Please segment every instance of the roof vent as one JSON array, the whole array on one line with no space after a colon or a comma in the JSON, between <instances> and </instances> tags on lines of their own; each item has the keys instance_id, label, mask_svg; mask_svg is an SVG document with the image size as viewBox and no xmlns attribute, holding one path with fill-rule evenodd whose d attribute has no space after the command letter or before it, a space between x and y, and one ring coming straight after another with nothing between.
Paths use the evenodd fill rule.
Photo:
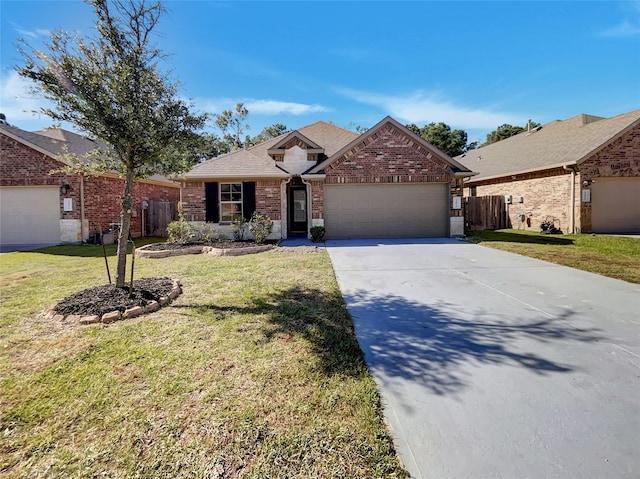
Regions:
<instances>
[{"instance_id":1,"label":"roof vent","mask_svg":"<svg viewBox=\"0 0 640 479\"><path fill-rule=\"evenodd\" d=\"M6 119L6 117L4 113L0 113L0 124L3 124L8 125L8 123Z\"/></svg>"}]
</instances>

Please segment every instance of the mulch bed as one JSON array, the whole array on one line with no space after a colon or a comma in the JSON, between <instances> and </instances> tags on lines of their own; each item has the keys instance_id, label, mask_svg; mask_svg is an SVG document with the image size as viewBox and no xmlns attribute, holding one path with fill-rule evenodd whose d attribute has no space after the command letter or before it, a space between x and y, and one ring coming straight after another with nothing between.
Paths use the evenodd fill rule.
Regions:
<instances>
[{"instance_id":1,"label":"mulch bed","mask_svg":"<svg viewBox=\"0 0 640 479\"><path fill-rule=\"evenodd\" d=\"M179 250L189 248L196 246L210 246L221 249L227 249L248 248L258 246L254 241L216 241L215 242L199 243L187 243L183 244L175 243L153 243L145 246L144 249L148 251ZM276 244L276 241L268 241L264 244Z\"/></svg>"},{"instance_id":2,"label":"mulch bed","mask_svg":"<svg viewBox=\"0 0 640 479\"><path fill-rule=\"evenodd\" d=\"M145 278L134 280L132 297L129 297L129 284L124 288L118 288L114 285L106 285L90 288L71 295L65 298L52 308L57 313L63 315L79 315L84 316L95 315L99 316L114 311L123 312L128 309L138 306L144 307L151 303L169 295L173 288L173 280L165 277Z\"/></svg>"}]
</instances>

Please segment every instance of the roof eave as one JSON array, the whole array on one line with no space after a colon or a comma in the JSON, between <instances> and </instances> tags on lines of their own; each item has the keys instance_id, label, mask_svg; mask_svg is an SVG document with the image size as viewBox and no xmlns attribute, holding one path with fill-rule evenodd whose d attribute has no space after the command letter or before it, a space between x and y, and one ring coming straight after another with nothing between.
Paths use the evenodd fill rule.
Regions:
<instances>
[{"instance_id":1,"label":"roof eave","mask_svg":"<svg viewBox=\"0 0 640 479\"><path fill-rule=\"evenodd\" d=\"M540 167L531 168L523 170L518 170L510 172L478 178L472 179L466 182L468 183L486 181L503 178L509 176L515 176L535 172L551 170L559 168L563 168L571 166L575 166L577 163L576 161L572 161L551 165L547 165Z\"/></svg>"},{"instance_id":2,"label":"roof eave","mask_svg":"<svg viewBox=\"0 0 640 479\"><path fill-rule=\"evenodd\" d=\"M231 180L246 181L250 180L273 179L288 179L291 175L282 173L284 174L253 175L223 174L213 175L215 174L185 175L180 181L224 180Z\"/></svg>"}]
</instances>

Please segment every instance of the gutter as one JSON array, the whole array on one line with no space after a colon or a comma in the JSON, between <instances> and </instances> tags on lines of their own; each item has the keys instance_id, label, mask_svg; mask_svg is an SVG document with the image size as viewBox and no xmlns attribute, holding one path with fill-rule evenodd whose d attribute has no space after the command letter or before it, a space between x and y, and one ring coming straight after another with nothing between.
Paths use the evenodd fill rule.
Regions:
<instances>
[{"instance_id":1,"label":"gutter","mask_svg":"<svg viewBox=\"0 0 640 479\"><path fill-rule=\"evenodd\" d=\"M565 171L569 170L571 175L570 180L571 181L570 188L570 204L569 229L571 234L575 234L576 230L575 225L575 210L576 188L575 181L577 169L577 165L566 166L562 166Z\"/></svg>"},{"instance_id":2,"label":"gutter","mask_svg":"<svg viewBox=\"0 0 640 479\"><path fill-rule=\"evenodd\" d=\"M485 177L477 178L471 181L488 181L507 177L516 175L520 175L535 172L545 171L560 168L566 169L576 165L576 161L573 161L569 163L565 163L550 165L545 165L541 167L536 167L524 170L519 170L511 172L507 172Z\"/></svg>"}]
</instances>

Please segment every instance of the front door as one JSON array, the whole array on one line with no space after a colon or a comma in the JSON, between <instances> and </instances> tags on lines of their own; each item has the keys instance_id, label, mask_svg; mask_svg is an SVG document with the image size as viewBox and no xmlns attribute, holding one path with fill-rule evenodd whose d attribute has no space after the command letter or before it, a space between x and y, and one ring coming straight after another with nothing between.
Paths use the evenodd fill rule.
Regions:
<instances>
[{"instance_id":1,"label":"front door","mask_svg":"<svg viewBox=\"0 0 640 479\"><path fill-rule=\"evenodd\" d=\"M291 186L289 194L289 217L290 233L307 233L307 195L305 186Z\"/></svg>"}]
</instances>

